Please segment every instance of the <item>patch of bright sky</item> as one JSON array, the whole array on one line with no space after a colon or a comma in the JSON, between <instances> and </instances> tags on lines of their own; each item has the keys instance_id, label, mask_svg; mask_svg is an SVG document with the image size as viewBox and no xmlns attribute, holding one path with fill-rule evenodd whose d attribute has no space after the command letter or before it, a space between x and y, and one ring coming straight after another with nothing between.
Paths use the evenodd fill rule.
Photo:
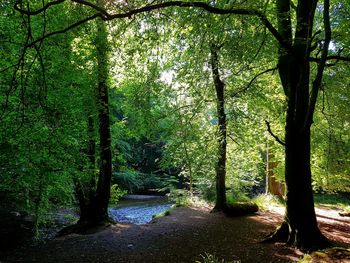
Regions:
<instances>
[{"instance_id":1,"label":"patch of bright sky","mask_svg":"<svg viewBox=\"0 0 350 263\"><path fill-rule=\"evenodd\" d=\"M327 48L331 51L334 51L335 53L336 49L336 46L334 42L332 40L329 44L329 48Z\"/></svg>"},{"instance_id":2,"label":"patch of bright sky","mask_svg":"<svg viewBox=\"0 0 350 263\"><path fill-rule=\"evenodd\" d=\"M175 71L173 70L168 70L166 71L162 71L160 75L160 81L161 81L166 84L168 85L172 85L173 84L173 80L175 76Z\"/></svg>"}]
</instances>

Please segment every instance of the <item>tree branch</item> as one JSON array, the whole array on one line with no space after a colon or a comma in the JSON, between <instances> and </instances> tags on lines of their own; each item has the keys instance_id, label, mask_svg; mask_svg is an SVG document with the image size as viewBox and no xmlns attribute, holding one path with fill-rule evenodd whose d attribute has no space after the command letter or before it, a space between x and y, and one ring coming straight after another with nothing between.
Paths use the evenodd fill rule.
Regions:
<instances>
[{"instance_id":1,"label":"tree branch","mask_svg":"<svg viewBox=\"0 0 350 263\"><path fill-rule=\"evenodd\" d=\"M20 53L19 59L18 59L16 64L13 65L14 69L12 75L9 88L5 93L5 98L3 102L2 103L2 109L0 113L0 121L4 118L7 109L9 105L9 101L11 93L15 91L16 91L17 87L16 88L17 83L16 82L17 78L16 77L19 72L21 72L21 68L22 69L25 62L25 58L27 49L27 44L29 43L30 39L30 32L31 30L29 25L28 27L29 19L28 17L28 22L25 20L23 14L22 17L23 21L27 28L28 33L25 40L23 44L23 47Z\"/></svg>"},{"instance_id":2,"label":"tree branch","mask_svg":"<svg viewBox=\"0 0 350 263\"><path fill-rule=\"evenodd\" d=\"M284 142L277 136L273 133L271 129L270 124L266 119L265 122L267 126L267 130L272 137L280 144L285 147L286 146L285 142Z\"/></svg>"},{"instance_id":3,"label":"tree branch","mask_svg":"<svg viewBox=\"0 0 350 263\"><path fill-rule=\"evenodd\" d=\"M57 5L67 0L57 0L48 3L41 8L35 11L31 11L22 9L19 7L20 2L15 3L14 8L14 9L22 14L28 15L32 16L37 15L45 11L51 6Z\"/></svg>"},{"instance_id":4,"label":"tree branch","mask_svg":"<svg viewBox=\"0 0 350 263\"><path fill-rule=\"evenodd\" d=\"M271 68L259 73L260 74L258 74L252 79L251 80L246 87L243 88L237 91L230 96L233 98L244 92L249 89L253 82L259 77L264 74L269 72L274 71L279 68L277 67L273 67L275 68Z\"/></svg>"},{"instance_id":5,"label":"tree branch","mask_svg":"<svg viewBox=\"0 0 350 263\"><path fill-rule=\"evenodd\" d=\"M343 61L350 62L350 57L348 57L337 55L331 55L326 57L326 61L332 60ZM311 57L310 56L309 61L314 62L321 63L322 59L323 58L317 58Z\"/></svg>"},{"instance_id":6,"label":"tree branch","mask_svg":"<svg viewBox=\"0 0 350 263\"><path fill-rule=\"evenodd\" d=\"M107 17L111 16L110 15L106 10L99 6L87 1L81 0L70 0L73 2L83 5L90 7L102 14L103 16Z\"/></svg>"},{"instance_id":7,"label":"tree branch","mask_svg":"<svg viewBox=\"0 0 350 263\"><path fill-rule=\"evenodd\" d=\"M346 61L350 62L350 57L339 56L335 55L330 55L332 56L327 56L326 60L335 60Z\"/></svg>"},{"instance_id":8,"label":"tree branch","mask_svg":"<svg viewBox=\"0 0 350 263\"><path fill-rule=\"evenodd\" d=\"M0 74L8 70L17 66L19 64L17 63L15 64L13 64L9 66L2 69L0 69Z\"/></svg>"},{"instance_id":9,"label":"tree branch","mask_svg":"<svg viewBox=\"0 0 350 263\"><path fill-rule=\"evenodd\" d=\"M254 9L237 8L233 9L223 9L212 6L206 3L200 2L171 1L157 4L153 4L134 9L127 12L115 14L109 14L108 12L94 4L83 0L70 0L73 2L90 7L99 13L94 15L80 21L62 30L56 31L46 35L43 39L58 34L66 32L71 29L95 18L100 17L104 20L110 20L122 18L130 18L130 17L140 13L149 12L154 10L163 9L168 7L201 8L211 13L216 14L222 15L227 14L231 14L253 16L257 17L264 25L270 32L274 37L286 50L292 54L294 54L293 48L288 41L284 39L278 31L271 23L267 18L264 13L258 10ZM15 5L15 9L23 14L30 15L36 15L46 10L51 6L56 5L65 1L66 0L58 0L56 1L50 2L40 9L35 11L27 11L19 8L17 4Z\"/></svg>"},{"instance_id":10,"label":"tree branch","mask_svg":"<svg viewBox=\"0 0 350 263\"><path fill-rule=\"evenodd\" d=\"M64 29L60 30L54 31L43 36L33 41L27 45L27 47L31 47L38 43L43 41L45 39L58 34L62 34L67 32L72 29L81 25L89 21L93 20L98 17L102 17L103 16L99 13L97 13L93 15L79 21L78 21L75 23Z\"/></svg>"},{"instance_id":11,"label":"tree branch","mask_svg":"<svg viewBox=\"0 0 350 263\"><path fill-rule=\"evenodd\" d=\"M229 134L227 134L227 137L231 139L232 141L238 145L240 145L240 143L236 140Z\"/></svg>"},{"instance_id":12,"label":"tree branch","mask_svg":"<svg viewBox=\"0 0 350 263\"><path fill-rule=\"evenodd\" d=\"M331 41L331 27L330 22L329 9L330 5L329 0L324 0L323 15L323 19L325 34L325 38L320 60L317 67L317 73L315 78L313 82L311 93L307 115L305 121L303 128L310 127L313 121L313 116L315 109L316 104L319 90L322 84L322 80L324 71L326 64L328 53L329 45Z\"/></svg>"},{"instance_id":13,"label":"tree branch","mask_svg":"<svg viewBox=\"0 0 350 263\"><path fill-rule=\"evenodd\" d=\"M148 5L137 9L131 10L125 13L110 15L106 16L106 20L111 20L117 18L121 18L130 17L137 14L154 10L158 9L162 9L168 7L185 7L189 8L194 7L201 8L211 13L216 14L224 15L225 14L231 14L242 15L255 16L259 18L261 22L262 22L275 38L285 49L292 53L294 53L292 48L286 40L282 37L278 31L261 11L254 9L246 9L242 8L230 9L224 9L218 8L202 2L194 2L172 1L161 3L160 4Z\"/></svg>"}]
</instances>

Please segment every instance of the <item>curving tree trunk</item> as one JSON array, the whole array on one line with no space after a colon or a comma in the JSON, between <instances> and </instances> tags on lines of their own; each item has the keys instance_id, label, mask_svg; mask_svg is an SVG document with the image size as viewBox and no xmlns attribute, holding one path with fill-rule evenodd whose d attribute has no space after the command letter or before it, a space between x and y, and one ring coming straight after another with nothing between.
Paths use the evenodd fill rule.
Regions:
<instances>
[{"instance_id":1,"label":"curving tree trunk","mask_svg":"<svg viewBox=\"0 0 350 263\"><path fill-rule=\"evenodd\" d=\"M225 179L226 175L226 155L227 139L226 124L225 103L225 99L224 92L225 86L224 82L220 78L219 69L218 52L219 48L213 44L211 46L211 63L212 73L216 94L218 125L218 158L216 168L216 201L214 209L216 211L222 211L227 208Z\"/></svg>"}]
</instances>

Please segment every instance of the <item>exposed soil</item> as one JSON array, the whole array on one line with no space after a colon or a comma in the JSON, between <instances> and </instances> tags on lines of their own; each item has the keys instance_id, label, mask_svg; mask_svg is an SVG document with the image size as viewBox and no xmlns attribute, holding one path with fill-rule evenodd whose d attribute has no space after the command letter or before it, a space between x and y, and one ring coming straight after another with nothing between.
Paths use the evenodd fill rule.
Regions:
<instances>
[{"instance_id":1,"label":"exposed soil","mask_svg":"<svg viewBox=\"0 0 350 263\"><path fill-rule=\"evenodd\" d=\"M282 219L282 211L278 209L272 212L260 212L255 215L230 218L226 217L220 213L210 213L208 208L194 208L178 208L171 212L169 216L159 218L146 225L117 224L104 229L96 229L85 235L71 235L58 238L36 247L19 249L8 253L0 262L109 262L190 262L202 259L201 255L209 253L227 261L246 262L292 262L298 260L303 254L299 251L281 243L273 244L263 244L259 243ZM340 217L337 211L322 208L317 210L321 229L326 236L339 245L350 247L350 217Z\"/></svg>"}]
</instances>

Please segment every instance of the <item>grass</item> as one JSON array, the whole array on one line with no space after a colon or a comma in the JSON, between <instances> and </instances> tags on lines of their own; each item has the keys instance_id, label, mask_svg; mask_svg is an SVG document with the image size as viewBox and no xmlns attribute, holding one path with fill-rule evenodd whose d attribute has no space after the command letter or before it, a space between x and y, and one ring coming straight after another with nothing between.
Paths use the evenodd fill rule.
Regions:
<instances>
[{"instance_id":1,"label":"grass","mask_svg":"<svg viewBox=\"0 0 350 263\"><path fill-rule=\"evenodd\" d=\"M171 210L172 211L177 207L179 206L176 204L173 205L168 209L164 211L152 216L152 219L161 218L159 217L169 216L171 214Z\"/></svg>"},{"instance_id":2,"label":"grass","mask_svg":"<svg viewBox=\"0 0 350 263\"><path fill-rule=\"evenodd\" d=\"M199 196L194 194L192 196L188 191L181 189L177 189L170 192L169 198L171 201L175 203L176 207L189 207L193 206L198 207L206 207L210 204L209 203Z\"/></svg>"},{"instance_id":3,"label":"grass","mask_svg":"<svg viewBox=\"0 0 350 263\"><path fill-rule=\"evenodd\" d=\"M241 203L252 202L252 200L243 193L235 193L227 196L227 203L228 205L232 205L237 203Z\"/></svg>"},{"instance_id":4,"label":"grass","mask_svg":"<svg viewBox=\"0 0 350 263\"><path fill-rule=\"evenodd\" d=\"M343 213L350 213L350 198L347 197L343 194L315 194L314 197L315 206L318 207L325 206L334 209L341 209Z\"/></svg>"},{"instance_id":5,"label":"grass","mask_svg":"<svg viewBox=\"0 0 350 263\"><path fill-rule=\"evenodd\" d=\"M260 194L252 199L252 201L258 205L259 209L267 211L271 210L272 207L276 207L284 206L285 204L284 200L276 196L269 194Z\"/></svg>"},{"instance_id":6,"label":"grass","mask_svg":"<svg viewBox=\"0 0 350 263\"><path fill-rule=\"evenodd\" d=\"M347 206L342 210L346 213L350 213L350 206Z\"/></svg>"},{"instance_id":7,"label":"grass","mask_svg":"<svg viewBox=\"0 0 350 263\"><path fill-rule=\"evenodd\" d=\"M173 207L171 208L166 210L162 212L152 216L153 219L155 219L166 216L170 215L170 214L173 209Z\"/></svg>"},{"instance_id":8,"label":"grass","mask_svg":"<svg viewBox=\"0 0 350 263\"><path fill-rule=\"evenodd\" d=\"M276 196L269 194L262 194L255 197L251 199L243 193L234 193L230 194L227 194L227 204L231 205L239 203L253 203L257 204L260 210L267 211L272 210L273 207L281 207L285 206L285 200ZM333 209L340 209L346 213L350 213L350 201L349 197L346 197L346 194L336 194L316 193L314 196L315 206L318 207L322 206L326 206ZM182 190L177 190L179 191L174 192L172 197L174 201L178 207L184 206L185 207L195 206L200 207L208 207L209 203L197 196L196 195L192 196L186 191Z\"/></svg>"},{"instance_id":9,"label":"grass","mask_svg":"<svg viewBox=\"0 0 350 263\"><path fill-rule=\"evenodd\" d=\"M202 259L202 261L196 261L196 263L239 263L241 262L240 260L228 261L223 260L225 259L220 259L217 257L211 254L207 253L203 254L205 255L201 255Z\"/></svg>"},{"instance_id":10,"label":"grass","mask_svg":"<svg viewBox=\"0 0 350 263\"><path fill-rule=\"evenodd\" d=\"M334 209L342 209L345 213L349 213L350 211L350 199L345 196L341 194L315 194L314 197L315 206L318 207L325 206ZM253 198L252 201L256 203L262 211L263 210L271 210L272 207L284 206L286 202L282 199L278 197L268 194L262 194Z\"/></svg>"},{"instance_id":11,"label":"grass","mask_svg":"<svg viewBox=\"0 0 350 263\"><path fill-rule=\"evenodd\" d=\"M350 249L343 248L339 247L334 247L332 248L325 249L323 250L315 251L310 254L305 254L303 258L298 261L298 263L303 263L322 262L326 263L339 262L348 262L348 259L350 255Z\"/></svg>"},{"instance_id":12,"label":"grass","mask_svg":"<svg viewBox=\"0 0 350 263\"><path fill-rule=\"evenodd\" d=\"M333 208L348 209L346 210L350 211L350 199L341 194L315 194L314 197L314 201L316 206L327 206Z\"/></svg>"}]
</instances>

